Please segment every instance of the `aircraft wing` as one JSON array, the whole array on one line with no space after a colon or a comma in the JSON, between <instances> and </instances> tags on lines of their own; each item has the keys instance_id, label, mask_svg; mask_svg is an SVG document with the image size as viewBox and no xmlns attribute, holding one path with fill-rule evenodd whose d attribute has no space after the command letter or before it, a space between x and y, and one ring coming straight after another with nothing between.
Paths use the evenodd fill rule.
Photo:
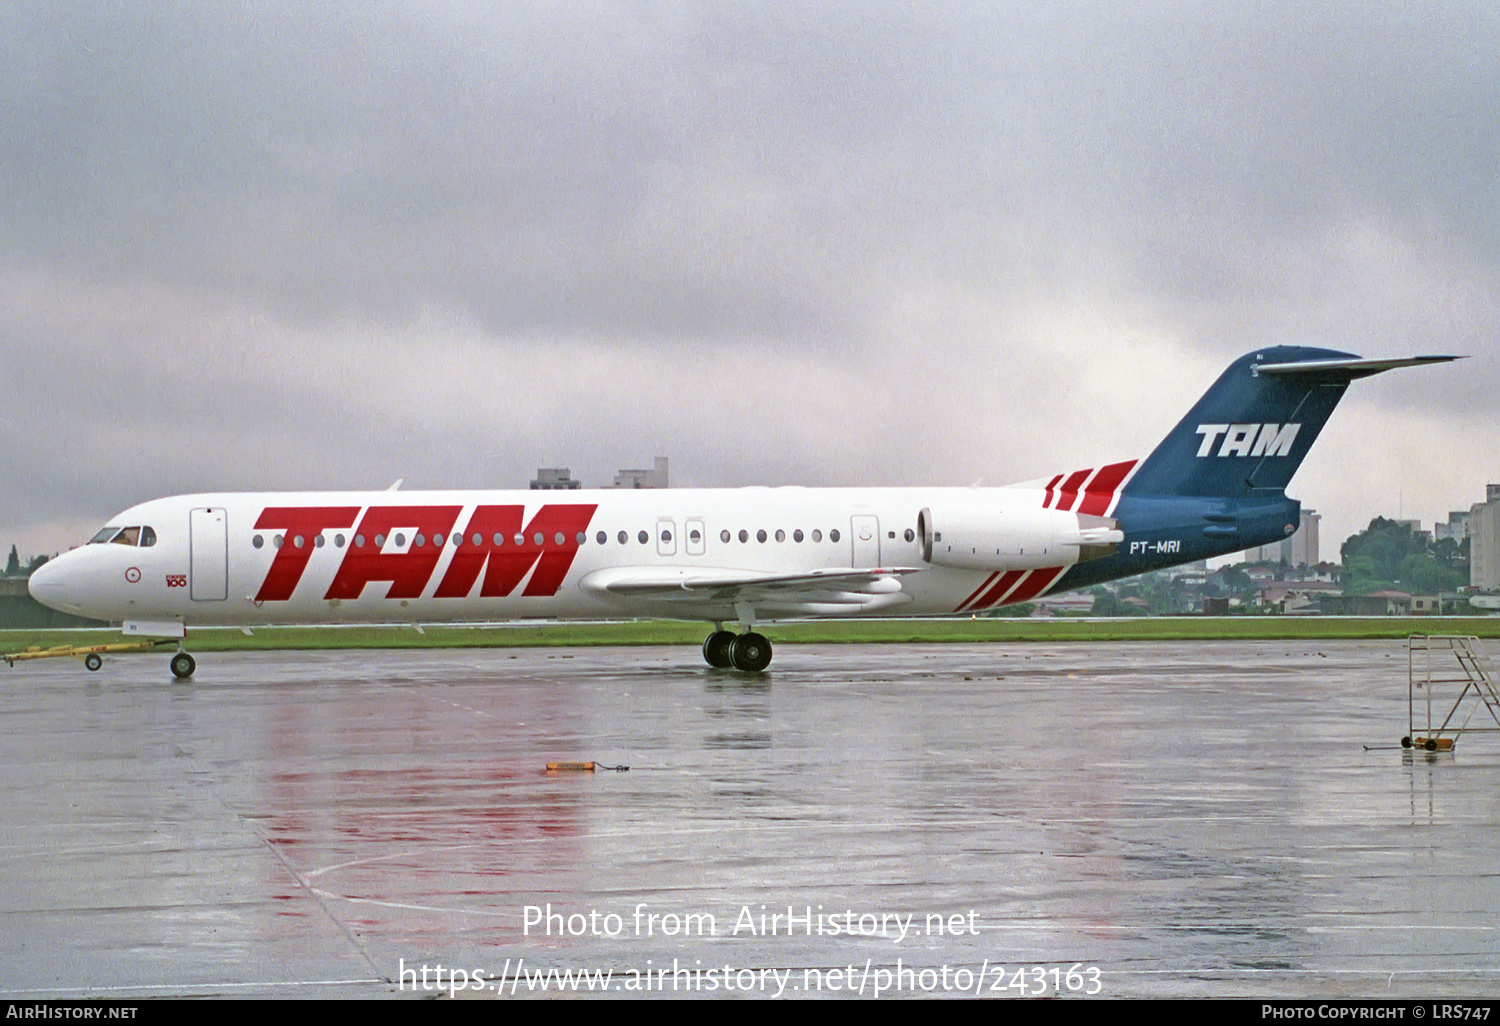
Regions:
<instances>
[{"instance_id":1,"label":"aircraft wing","mask_svg":"<svg viewBox=\"0 0 1500 1026\"><path fill-rule=\"evenodd\" d=\"M909 602L912 597L903 593L900 578L921 571L914 567L824 569L792 574L776 574L713 568L662 568L614 568L593 572L582 581L583 589L611 598L700 608L706 617L747 602L762 616L819 615L854 615Z\"/></svg>"}]
</instances>

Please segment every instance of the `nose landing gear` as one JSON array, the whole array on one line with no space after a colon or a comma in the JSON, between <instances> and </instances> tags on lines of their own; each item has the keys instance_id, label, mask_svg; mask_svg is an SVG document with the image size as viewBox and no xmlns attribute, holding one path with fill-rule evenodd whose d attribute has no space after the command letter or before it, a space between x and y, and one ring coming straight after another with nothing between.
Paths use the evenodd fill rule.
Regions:
<instances>
[{"instance_id":1,"label":"nose landing gear","mask_svg":"<svg viewBox=\"0 0 1500 1026\"><path fill-rule=\"evenodd\" d=\"M180 681L190 679L196 670L196 663L193 657L186 652L180 651L170 659L169 666L174 678Z\"/></svg>"}]
</instances>

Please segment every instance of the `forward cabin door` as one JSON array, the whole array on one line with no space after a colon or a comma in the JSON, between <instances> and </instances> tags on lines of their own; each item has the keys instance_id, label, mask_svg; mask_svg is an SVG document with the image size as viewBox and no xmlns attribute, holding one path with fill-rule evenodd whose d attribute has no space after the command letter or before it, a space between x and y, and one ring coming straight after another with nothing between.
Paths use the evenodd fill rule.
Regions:
<instances>
[{"instance_id":1,"label":"forward cabin door","mask_svg":"<svg viewBox=\"0 0 1500 1026\"><path fill-rule=\"evenodd\" d=\"M851 517L850 528L852 551L852 559L851 566L855 568L880 567L880 542L878 517L873 515L857 515Z\"/></svg>"},{"instance_id":2,"label":"forward cabin door","mask_svg":"<svg viewBox=\"0 0 1500 1026\"><path fill-rule=\"evenodd\" d=\"M199 601L221 601L227 599L227 512L221 508L203 508L190 510L190 553L191 599Z\"/></svg>"}]
</instances>

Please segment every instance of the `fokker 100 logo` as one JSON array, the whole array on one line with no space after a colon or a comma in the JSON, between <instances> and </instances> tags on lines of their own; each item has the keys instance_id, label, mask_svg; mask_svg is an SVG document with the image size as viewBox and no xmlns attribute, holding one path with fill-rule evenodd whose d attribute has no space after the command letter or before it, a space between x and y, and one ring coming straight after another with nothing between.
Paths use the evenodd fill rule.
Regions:
<instances>
[{"instance_id":1,"label":"fokker 100 logo","mask_svg":"<svg viewBox=\"0 0 1500 1026\"><path fill-rule=\"evenodd\" d=\"M1280 425L1273 423L1247 423L1243 424L1199 424L1195 431L1204 437L1196 454L1199 458L1210 456L1215 443L1222 436L1223 440L1216 455L1220 457L1235 456L1288 456L1301 424L1291 423Z\"/></svg>"},{"instance_id":2,"label":"fokker 100 logo","mask_svg":"<svg viewBox=\"0 0 1500 1026\"><path fill-rule=\"evenodd\" d=\"M437 598L466 598L483 572L480 597L507 597L534 568L523 596L555 596L576 556L579 534L586 530L597 507L591 504L542 506L523 527L523 505L478 506L458 535L459 544L450 546L452 556L433 596ZM420 598L445 550L436 539L450 536L463 507L453 506L371 506L363 515L324 598L357 600L367 583L390 583L386 598ZM267 507L256 521L255 529L285 532L286 541L277 551L254 601L290 600L309 563L315 548L311 540L326 530L353 528L361 507ZM373 540L410 533L405 547L383 546ZM296 538L307 538L307 545L293 544Z\"/></svg>"}]
</instances>

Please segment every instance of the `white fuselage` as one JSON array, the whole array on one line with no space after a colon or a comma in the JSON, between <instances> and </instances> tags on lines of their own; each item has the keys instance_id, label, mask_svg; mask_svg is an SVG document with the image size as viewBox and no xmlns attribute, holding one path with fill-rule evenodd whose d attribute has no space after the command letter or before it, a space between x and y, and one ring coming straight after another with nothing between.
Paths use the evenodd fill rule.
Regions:
<instances>
[{"instance_id":1,"label":"white fuselage","mask_svg":"<svg viewBox=\"0 0 1500 1026\"><path fill-rule=\"evenodd\" d=\"M775 488L536 491L454 491L207 494L163 498L132 507L110 521L111 526L151 528L153 544L102 542L73 549L44 566L32 579L32 593L50 606L107 620L192 625L359 622L467 622L533 618L586 619L649 616L741 622L816 615L951 615L1007 569L1030 598L1052 586L1078 551L1041 547L991 568L944 567L925 561L918 517L925 508L1039 511L1050 499L1040 484L997 489L909 488Z\"/></svg>"}]
</instances>

